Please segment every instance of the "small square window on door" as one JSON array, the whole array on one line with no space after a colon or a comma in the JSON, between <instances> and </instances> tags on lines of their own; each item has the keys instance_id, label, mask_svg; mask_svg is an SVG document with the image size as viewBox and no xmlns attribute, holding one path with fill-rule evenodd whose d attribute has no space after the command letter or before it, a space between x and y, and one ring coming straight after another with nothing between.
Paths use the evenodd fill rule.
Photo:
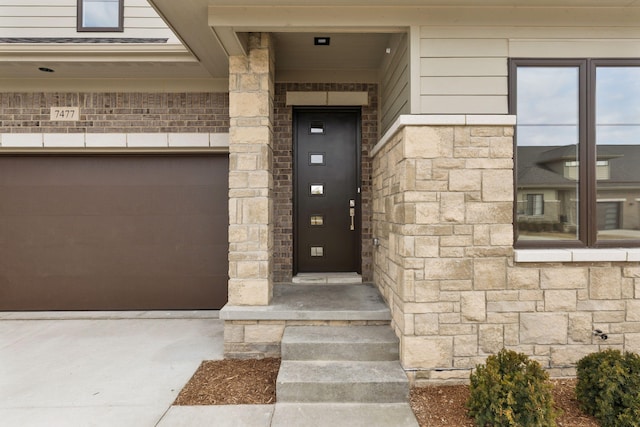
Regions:
<instances>
[{"instance_id":1,"label":"small square window on door","mask_svg":"<svg viewBox=\"0 0 640 427\"><path fill-rule=\"evenodd\" d=\"M312 166L321 166L325 165L325 153L309 153L309 165Z\"/></svg>"},{"instance_id":2,"label":"small square window on door","mask_svg":"<svg viewBox=\"0 0 640 427\"><path fill-rule=\"evenodd\" d=\"M311 254L310 252L311 257L323 257L324 255L324 247L320 246L312 246L311 249Z\"/></svg>"},{"instance_id":3,"label":"small square window on door","mask_svg":"<svg viewBox=\"0 0 640 427\"><path fill-rule=\"evenodd\" d=\"M310 187L310 195L313 196L323 196L325 193L324 184L311 184Z\"/></svg>"},{"instance_id":4,"label":"small square window on door","mask_svg":"<svg viewBox=\"0 0 640 427\"><path fill-rule=\"evenodd\" d=\"M325 126L324 122L320 121L312 121L310 124L310 128L309 133L313 135L321 135L325 134Z\"/></svg>"},{"instance_id":5,"label":"small square window on door","mask_svg":"<svg viewBox=\"0 0 640 427\"><path fill-rule=\"evenodd\" d=\"M324 216L322 215L312 215L310 218L310 225L314 227L323 226L324 224Z\"/></svg>"}]
</instances>

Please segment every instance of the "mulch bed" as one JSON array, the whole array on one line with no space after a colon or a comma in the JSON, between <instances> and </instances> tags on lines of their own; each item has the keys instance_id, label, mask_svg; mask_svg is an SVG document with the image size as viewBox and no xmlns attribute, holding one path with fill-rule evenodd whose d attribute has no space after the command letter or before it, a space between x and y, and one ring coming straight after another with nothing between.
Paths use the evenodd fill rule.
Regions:
<instances>
[{"instance_id":1,"label":"mulch bed","mask_svg":"<svg viewBox=\"0 0 640 427\"><path fill-rule=\"evenodd\" d=\"M268 358L259 360L235 360L203 361L192 377L179 394L173 405L226 405L249 404L268 404L275 403L276 397L276 379L280 364L280 359Z\"/></svg>"},{"instance_id":2,"label":"mulch bed","mask_svg":"<svg viewBox=\"0 0 640 427\"><path fill-rule=\"evenodd\" d=\"M454 386L431 386L416 388L412 388L410 397L411 405L421 427L448 427L452 426L469 427L475 427L474 421L467 415L465 404L469 396L468 385L456 385ZM579 405L575 396L576 379L563 379L561 380L551 380L554 386L553 393L555 405L563 412L556 420L558 427L598 427L599 425L594 418L585 414L579 409Z\"/></svg>"},{"instance_id":3,"label":"mulch bed","mask_svg":"<svg viewBox=\"0 0 640 427\"><path fill-rule=\"evenodd\" d=\"M280 359L264 359L260 360L234 360L204 361L179 394L173 405L208 405L271 404L276 402L276 379L280 364ZM411 389L410 403L421 427L475 427L472 419L467 416L465 403L469 395L468 387L464 385L415 387ZM564 413L556 420L559 427L598 427L596 420L580 411L575 395L576 379L552 380L554 386L553 393L556 406Z\"/></svg>"}]
</instances>

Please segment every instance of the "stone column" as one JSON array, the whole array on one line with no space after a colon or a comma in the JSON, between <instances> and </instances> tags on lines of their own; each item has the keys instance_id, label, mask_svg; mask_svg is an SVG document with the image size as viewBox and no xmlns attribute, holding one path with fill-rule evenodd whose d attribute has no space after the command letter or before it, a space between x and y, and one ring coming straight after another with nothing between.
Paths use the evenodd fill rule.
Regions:
<instances>
[{"instance_id":1,"label":"stone column","mask_svg":"<svg viewBox=\"0 0 640 427\"><path fill-rule=\"evenodd\" d=\"M248 56L230 56L229 97L230 130L229 195L229 305L269 305L273 292L273 127L274 59L271 34L251 33Z\"/></svg>"},{"instance_id":2,"label":"stone column","mask_svg":"<svg viewBox=\"0 0 640 427\"><path fill-rule=\"evenodd\" d=\"M509 117L478 118L467 116L464 121L479 121L478 125L451 126L445 123L405 126L374 157L374 234L381 243L376 249L374 279L391 307L395 330L400 338L400 358L411 379L419 382L465 381L477 363L484 363L486 355L507 346L518 346L523 333L517 329L524 313L534 311L542 292L534 292L534 285L517 291L507 284L508 271L513 265L513 126ZM531 351L533 347L521 346L519 352ZM482 124L491 121L497 124Z\"/></svg>"}]
</instances>

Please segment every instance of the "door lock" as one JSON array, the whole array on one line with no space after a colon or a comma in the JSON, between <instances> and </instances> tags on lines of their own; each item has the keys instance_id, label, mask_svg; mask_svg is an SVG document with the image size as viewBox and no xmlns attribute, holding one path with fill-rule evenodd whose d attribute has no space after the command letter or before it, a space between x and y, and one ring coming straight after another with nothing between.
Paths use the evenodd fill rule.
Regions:
<instances>
[{"instance_id":1,"label":"door lock","mask_svg":"<svg viewBox=\"0 0 640 427\"><path fill-rule=\"evenodd\" d=\"M355 230L355 199L350 199L349 202L349 206L350 206L349 210L350 220L350 230L353 231Z\"/></svg>"}]
</instances>

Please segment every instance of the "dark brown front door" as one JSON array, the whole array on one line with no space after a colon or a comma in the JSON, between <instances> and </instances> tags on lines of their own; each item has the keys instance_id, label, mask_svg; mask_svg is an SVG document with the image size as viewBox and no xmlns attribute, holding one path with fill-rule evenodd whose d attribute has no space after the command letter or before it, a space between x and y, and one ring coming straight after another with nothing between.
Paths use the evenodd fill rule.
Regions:
<instances>
[{"instance_id":1,"label":"dark brown front door","mask_svg":"<svg viewBox=\"0 0 640 427\"><path fill-rule=\"evenodd\" d=\"M360 113L356 110L326 110L296 110L294 123L295 143L294 155L295 165L295 214L294 221L295 231L294 240L296 272L360 272L360 204L359 169Z\"/></svg>"},{"instance_id":2,"label":"dark brown front door","mask_svg":"<svg viewBox=\"0 0 640 427\"><path fill-rule=\"evenodd\" d=\"M226 303L228 272L228 209L228 156L131 155L97 156L0 156L0 310L137 310L160 309L203 309L220 308Z\"/></svg>"}]
</instances>

